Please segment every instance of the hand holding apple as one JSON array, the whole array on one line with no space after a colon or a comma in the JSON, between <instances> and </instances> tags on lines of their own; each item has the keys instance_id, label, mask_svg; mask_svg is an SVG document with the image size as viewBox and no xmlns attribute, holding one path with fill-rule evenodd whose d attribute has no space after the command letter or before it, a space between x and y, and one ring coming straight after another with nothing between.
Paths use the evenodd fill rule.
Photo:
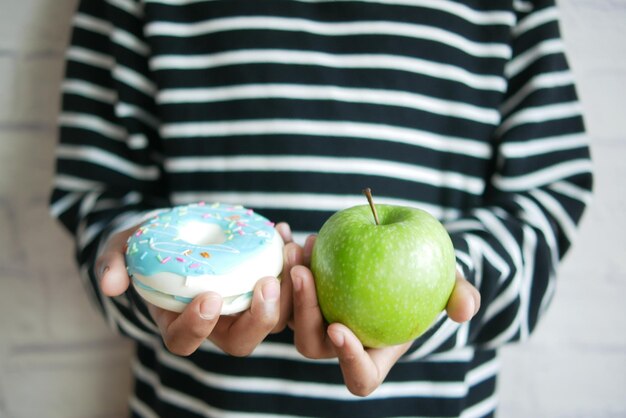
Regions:
<instances>
[{"instance_id":1,"label":"hand holding apple","mask_svg":"<svg viewBox=\"0 0 626 418\"><path fill-rule=\"evenodd\" d=\"M445 309L455 284L456 261L453 246L445 228L434 217L423 211L415 208L386 205L373 205L370 192L366 191L370 205L357 206L337 212L327 220L320 231L312 254L311 269L315 278L316 289L320 307L325 319L330 323L338 322L346 326L368 347L380 347L400 344L413 340L427 330L439 314Z\"/></svg>"},{"instance_id":2,"label":"hand holding apple","mask_svg":"<svg viewBox=\"0 0 626 418\"><path fill-rule=\"evenodd\" d=\"M380 348L365 348L361 342L348 327L339 323L326 324L319 307L313 275L307 267L310 263L311 253L315 245L316 236L309 236L304 247L293 246L289 249L293 251L289 259L299 260L303 263L289 270L293 293L293 316L288 326L294 330L294 344L300 353L309 359L338 358L345 384L350 392L359 396L366 396L373 392L384 380L392 367L410 347L412 342ZM464 322L470 320L480 308L480 296L477 290L457 272L455 287L446 307L448 317L457 322Z\"/></svg>"}]
</instances>

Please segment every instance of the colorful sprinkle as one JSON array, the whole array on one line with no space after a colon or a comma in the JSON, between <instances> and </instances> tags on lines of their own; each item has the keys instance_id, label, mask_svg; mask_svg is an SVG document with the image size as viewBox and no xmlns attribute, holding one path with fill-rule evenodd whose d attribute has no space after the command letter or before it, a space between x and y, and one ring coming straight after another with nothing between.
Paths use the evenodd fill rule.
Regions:
<instances>
[{"instance_id":1,"label":"colorful sprinkle","mask_svg":"<svg viewBox=\"0 0 626 418\"><path fill-rule=\"evenodd\" d=\"M128 260L141 261L143 270L156 271L167 263L167 269L182 275L194 277L198 274L220 272L222 268L222 260L231 263L234 254L238 253L240 244L255 246L259 243L265 243L266 237L275 235L268 226L273 227L275 224L257 214L254 210L228 204L201 201L183 208L173 208L168 212L160 212L131 234L127 245L124 249L128 255ZM214 223L219 225L226 239L226 243L216 244L215 250L205 245L188 242L180 235L187 224L196 221L203 222Z\"/></svg>"}]
</instances>

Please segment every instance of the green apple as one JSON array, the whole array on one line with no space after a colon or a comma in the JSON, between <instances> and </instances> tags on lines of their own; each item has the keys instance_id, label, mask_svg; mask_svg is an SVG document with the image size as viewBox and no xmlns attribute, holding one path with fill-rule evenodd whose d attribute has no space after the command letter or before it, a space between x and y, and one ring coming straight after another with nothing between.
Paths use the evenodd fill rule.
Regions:
<instances>
[{"instance_id":1,"label":"green apple","mask_svg":"<svg viewBox=\"0 0 626 418\"><path fill-rule=\"evenodd\" d=\"M328 219L320 230L312 252L311 267L314 276L319 304L325 319L330 323L339 322L349 327L366 347L382 347L411 341L424 333L445 308L455 283L456 264L454 250L450 237L441 223L428 213L417 208L379 204L375 206L370 199L370 205L356 206L337 212Z\"/></svg>"}]
</instances>

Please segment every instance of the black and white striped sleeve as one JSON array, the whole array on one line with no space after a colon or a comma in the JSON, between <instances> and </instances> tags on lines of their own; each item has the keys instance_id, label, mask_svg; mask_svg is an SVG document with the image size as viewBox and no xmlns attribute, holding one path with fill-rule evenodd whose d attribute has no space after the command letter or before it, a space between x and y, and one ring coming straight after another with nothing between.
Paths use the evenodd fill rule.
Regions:
<instances>
[{"instance_id":1,"label":"black and white striped sleeve","mask_svg":"<svg viewBox=\"0 0 626 418\"><path fill-rule=\"evenodd\" d=\"M501 123L494 133L493 171L486 194L484 206L474 209L447 223L456 249L459 267L470 281L479 288L482 298L482 309L471 322L460 326L449 320L443 321L417 342L411 356L418 357L434 352L470 344L494 349L506 343L527 339L548 307L554 293L557 267L576 234L577 225L591 196L592 180L590 156L579 103L559 32L558 11L553 1L538 1L532 2L516 2L518 21L511 34L512 58L504 68L508 87L501 106Z\"/></svg>"},{"instance_id":2,"label":"black and white striped sleeve","mask_svg":"<svg viewBox=\"0 0 626 418\"><path fill-rule=\"evenodd\" d=\"M113 327L117 328L124 324L122 332L143 332L150 329L150 323L133 313L137 309L127 294L111 300L100 295L93 270L94 262L103 237L150 209L167 205L166 194L162 181L158 135L159 120L154 113L154 85L151 80L147 64L148 46L142 39L141 7L138 2L100 1L82 1L74 17L71 43L67 51L66 75L62 85L62 109L59 120L59 144L57 148L57 173L51 198L50 212L76 237L76 255L82 274Z\"/></svg>"}]
</instances>

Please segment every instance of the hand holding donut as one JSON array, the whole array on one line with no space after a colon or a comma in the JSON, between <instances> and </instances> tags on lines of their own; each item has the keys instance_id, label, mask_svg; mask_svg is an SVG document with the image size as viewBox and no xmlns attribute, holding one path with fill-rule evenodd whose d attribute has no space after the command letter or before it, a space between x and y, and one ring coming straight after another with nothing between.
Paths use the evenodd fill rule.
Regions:
<instances>
[{"instance_id":1,"label":"hand holding donut","mask_svg":"<svg viewBox=\"0 0 626 418\"><path fill-rule=\"evenodd\" d=\"M180 298L183 302L180 313L164 309L148 303L148 308L162 335L164 341L169 350L178 355L188 355L194 352L206 338L211 340L226 353L237 356L247 356L271 332L279 331L284 328L291 313L291 281L289 277L281 282L269 275L260 279L255 285L251 295L246 294L250 308L236 316L221 315L226 301L219 293L211 291L203 292L192 298ZM107 296L118 296L129 288L131 281L127 270L126 259L135 249L129 247L132 237L138 233L138 228L132 228L114 235L109 239L103 252L96 262L96 271L102 292ZM282 250L284 263L277 271L289 272L292 266L303 261L293 252L301 254L297 245L293 243L289 226L283 223L276 226L276 230L285 245ZM195 270L200 268L194 264L193 257L184 260L188 267ZM184 262L165 254L161 261L171 258L165 262L182 263ZM154 289L146 285L140 287L135 283L136 290ZM142 253L139 257L148 257ZM241 227L235 222L235 227Z\"/></svg>"}]
</instances>

